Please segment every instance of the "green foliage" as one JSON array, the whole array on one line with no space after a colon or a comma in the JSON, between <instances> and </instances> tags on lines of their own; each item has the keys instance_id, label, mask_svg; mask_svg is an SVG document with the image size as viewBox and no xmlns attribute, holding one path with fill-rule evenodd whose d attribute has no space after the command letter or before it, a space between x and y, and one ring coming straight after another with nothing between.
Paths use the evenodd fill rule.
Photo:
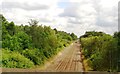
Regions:
<instances>
[{"instance_id":1,"label":"green foliage","mask_svg":"<svg viewBox=\"0 0 120 74\"><path fill-rule=\"evenodd\" d=\"M76 40L77 38L77 36L73 33L71 33L71 36L73 40Z\"/></svg>"},{"instance_id":2,"label":"green foliage","mask_svg":"<svg viewBox=\"0 0 120 74\"><path fill-rule=\"evenodd\" d=\"M36 25L40 22L38 21L34 19L35 20L31 19L29 23L28 21L29 25L34 26L32 25Z\"/></svg>"},{"instance_id":3,"label":"green foliage","mask_svg":"<svg viewBox=\"0 0 120 74\"><path fill-rule=\"evenodd\" d=\"M83 35L80 39L83 49L83 52L87 60L88 58L90 62L89 65L94 69L92 70L103 71L118 71L118 65L117 67L118 63L117 65L118 59L118 52L120 52L117 47L117 39L112 37L113 36L107 35L109 34L102 33L102 35L95 35L97 34L93 35L93 33L90 33L92 34L88 34L90 35L86 37L86 36L84 37ZM96 33L98 34L100 32Z\"/></svg>"},{"instance_id":4,"label":"green foliage","mask_svg":"<svg viewBox=\"0 0 120 74\"><path fill-rule=\"evenodd\" d=\"M31 43L31 39L26 33L22 32L20 32L14 35L15 36L11 36L8 34L6 35L4 41L3 39L2 47L4 48L8 48L13 51L14 50L19 50L29 48L33 45Z\"/></svg>"},{"instance_id":5,"label":"green foliage","mask_svg":"<svg viewBox=\"0 0 120 74\"><path fill-rule=\"evenodd\" d=\"M68 45L74 40L76 39L76 36L73 32L72 34L64 32L65 31L57 31L57 29L51 29L51 27L47 26L38 25L37 26L38 22L37 20L32 20L32 18L30 22L28 22L30 26L26 25L24 26L22 25L18 26L13 23L15 22L11 22L9 23L1 14L1 16L3 20L1 20L2 24L2 48L4 48L3 53L4 53L2 58L3 58L2 64L3 62L3 67L14 68L29 68L34 66L32 65L40 65L45 63L45 59L46 60L57 54L59 51ZM28 61L28 65L23 65L27 63ZM20 62L22 62L22 63L20 66ZM17 55L18 57L18 58L16 57ZM11 55L13 56L10 56ZM5 62L6 61L8 62ZM24 61L26 62L23 62Z\"/></svg>"},{"instance_id":6,"label":"green foliage","mask_svg":"<svg viewBox=\"0 0 120 74\"><path fill-rule=\"evenodd\" d=\"M102 36L106 33L100 32L92 31L88 31L83 35L82 34L81 38L83 37L86 38L84 37L96 36Z\"/></svg>"},{"instance_id":7,"label":"green foliage","mask_svg":"<svg viewBox=\"0 0 120 74\"><path fill-rule=\"evenodd\" d=\"M20 32L16 34L13 36L17 37L18 41L16 41L20 43L19 47L20 45L21 49L31 48L32 46L32 41L31 37L24 32Z\"/></svg>"},{"instance_id":8,"label":"green foliage","mask_svg":"<svg viewBox=\"0 0 120 74\"><path fill-rule=\"evenodd\" d=\"M2 67L9 68L30 68L34 66L33 62L32 62L28 59L19 53L17 52L13 52L8 50L2 49Z\"/></svg>"},{"instance_id":9,"label":"green foliage","mask_svg":"<svg viewBox=\"0 0 120 74\"><path fill-rule=\"evenodd\" d=\"M9 34L12 36L15 34L15 27L14 22L10 22L7 26L6 28Z\"/></svg>"},{"instance_id":10,"label":"green foliage","mask_svg":"<svg viewBox=\"0 0 120 74\"><path fill-rule=\"evenodd\" d=\"M23 51L22 54L29 59L36 65L40 65L45 63L44 62L46 58L42 51L39 49L27 49Z\"/></svg>"},{"instance_id":11,"label":"green foliage","mask_svg":"<svg viewBox=\"0 0 120 74\"><path fill-rule=\"evenodd\" d=\"M120 51L120 32L115 32L114 34L114 38L115 38L117 42L117 47L116 52L117 56L116 54L117 58L117 62L116 60L117 63L116 64L119 72L120 70L120 53L119 55Z\"/></svg>"}]
</instances>

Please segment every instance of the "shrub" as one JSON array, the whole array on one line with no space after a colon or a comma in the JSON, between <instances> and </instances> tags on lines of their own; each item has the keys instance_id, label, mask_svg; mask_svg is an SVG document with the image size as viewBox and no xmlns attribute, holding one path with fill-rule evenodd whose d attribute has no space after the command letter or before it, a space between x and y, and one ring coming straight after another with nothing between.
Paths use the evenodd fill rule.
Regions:
<instances>
[{"instance_id":1,"label":"shrub","mask_svg":"<svg viewBox=\"0 0 120 74\"><path fill-rule=\"evenodd\" d=\"M40 65L45 63L44 62L46 58L42 51L39 49L25 49L27 50L23 50L22 54L29 59L36 65Z\"/></svg>"},{"instance_id":2,"label":"shrub","mask_svg":"<svg viewBox=\"0 0 120 74\"><path fill-rule=\"evenodd\" d=\"M21 53L11 51L7 49L2 49L2 67L9 68L30 68L34 66L33 62L31 61L27 58L20 54Z\"/></svg>"},{"instance_id":3,"label":"shrub","mask_svg":"<svg viewBox=\"0 0 120 74\"><path fill-rule=\"evenodd\" d=\"M117 40L115 39L111 36L109 35L105 34L101 36L91 36L83 38L81 38L81 43L83 48L83 52L87 60L88 58L90 62L90 64L89 62L90 66L94 69L92 70L103 71L117 71L117 64L116 66L118 57L117 52L118 54L117 44Z\"/></svg>"}]
</instances>

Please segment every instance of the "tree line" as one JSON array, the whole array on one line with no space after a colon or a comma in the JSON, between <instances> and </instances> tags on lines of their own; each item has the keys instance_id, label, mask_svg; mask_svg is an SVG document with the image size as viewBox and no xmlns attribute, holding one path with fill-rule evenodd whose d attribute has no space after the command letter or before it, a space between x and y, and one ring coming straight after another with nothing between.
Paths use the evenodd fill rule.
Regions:
<instances>
[{"instance_id":1,"label":"tree line","mask_svg":"<svg viewBox=\"0 0 120 74\"><path fill-rule=\"evenodd\" d=\"M55 55L61 50L65 47L67 46L73 41L77 39L77 36L73 33L68 33L63 31L59 31L56 29L51 29L51 27L49 26L38 25L38 21L36 20L31 19L28 23L30 24L28 25L21 25L19 26L14 24L14 22L8 22L5 18L4 16L0 15L0 17L3 19L0 19L0 22L2 22L2 37L0 41L2 44L2 58L1 63L2 61L2 67L9 68L32 68L38 65L43 65L47 60Z\"/></svg>"},{"instance_id":2,"label":"tree line","mask_svg":"<svg viewBox=\"0 0 120 74\"><path fill-rule=\"evenodd\" d=\"M120 71L120 53L119 55L120 51L120 32L115 32L113 36L110 35L102 32L89 31L87 32L83 35L80 37L80 41L82 45L82 50L83 48L82 52L85 57L85 60L86 58L88 64L94 72L95 71L109 71L111 72Z\"/></svg>"}]
</instances>

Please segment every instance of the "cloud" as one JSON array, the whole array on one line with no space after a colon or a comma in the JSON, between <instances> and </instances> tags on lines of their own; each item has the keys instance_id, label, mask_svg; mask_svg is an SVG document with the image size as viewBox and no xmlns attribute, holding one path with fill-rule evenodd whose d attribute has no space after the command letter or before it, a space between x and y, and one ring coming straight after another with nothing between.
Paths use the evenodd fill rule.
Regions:
<instances>
[{"instance_id":1,"label":"cloud","mask_svg":"<svg viewBox=\"0 0 120 74\"><path fill-rule=\"evenodd\" d=\"M36 19L40 22L38 23L41 24L45 25L50 26L53 28L57 28L58 30L62 30L68 32L73 32L78 36L83 34L87 31L95 30L98 31L103 31L107 33L112 34L116 31L117 31L118 27L118 23L117 21L118 15L117 15L118 13L117 8L118 10L117 3L118 5L118 0L65 0L67 1L61 0L24 0L3 0L2 3L1 5L0 3L0 7L2 7L2 13L9 21L13 21L17 24L19 25L22 24L28 24L29 19Z\"/></svg>"},{"instance_id":2,"label":"cloud","mask_svg":"<svg viewBox=\"0 0 120 74\"><path fill-rule=\"evenodd\" d=\"M2 2L2 8L5 9L5 8L9 9L14 8L18 8L26 10L35 10L48 9L50 7L46 5L39 5L39 3L29 4L30 3L26 3L12 2Z\"/></svg>"},{"instance_id":3,"label":"cloud","mask_svg":"<svg viewBox=\"0 0 120 74\"><path fill-rule=\"evenodd\" d=\"M71 31L72 30L74 33L76 30L76 33L81 34L82 34L81 32L77 32L77 31L81 31L84 32L88 30L88 31L90 30L103 31L107 33L112 34L116 31L117 31L118 27L117 18L117 4L118 0L113 1L113 0L106 1L102 0L91 0L93 1L89 0L70 0L70 6L69 6L65 8L63 13L59 15L61 16L59 17L63 17L68 19L68 22L70 24L66 27L69 27ZM76 26L73 26L74 25ZM75 29L72 29L73 28Z\"/></svg>"},{"instance_id":4,"label":"cloud","mask_svg":"<svg viewBox=\"0 0 120 74\"><path fill-rule=\"evenodd\" d=\"M16 24L28 24L26 23L30 20L28 19L36 19L43 23L44 22L52 22L53 18L55 17L60 13L61 13L62 10L59 8L57 8L57 4L58 0L54 0L50 1L46 0L11 0L13 1L9 0L4 0L2 3L2 5L0 5L2 8L2 14L10 21L15 21ZM55 10L57 11L59 12L55 12Z\"/></svg>"},{"instance_id":5,"label":"cloud","mask_svg":"<svg viewBox=\"0 0 120 74\"><path fill-rule=\"evenodd\" d=\"M81 20L79 19L77 19L73 17L69 17L68 19L68 23L71 23L72 25L75 24L81 24Z\"/></svg>"}]
</instances>

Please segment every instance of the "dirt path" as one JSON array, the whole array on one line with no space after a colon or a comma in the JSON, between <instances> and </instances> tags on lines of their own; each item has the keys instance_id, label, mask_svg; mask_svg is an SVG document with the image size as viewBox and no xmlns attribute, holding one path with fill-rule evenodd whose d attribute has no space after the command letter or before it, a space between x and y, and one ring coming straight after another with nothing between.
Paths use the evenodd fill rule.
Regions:
<instances>
[{"instance_id":1,"label":"dirt path","mask_svg":"<svg viewBox=\"0 0 120 74\"><path fill-rule=\"evenodd\" d=\"M79 41L76 42L72 43L71 45L67 47L62 51L51 61L47 63L46 64L44 67L44 69L40 70L42 69L22 69L10 68L8 69L9 68L5 69L5 68L1 70L4 72L83 72L84 71L82 61L80 53L81 54L80 50L81 52L80 45Z\"/></svg>"}]
</instances>

